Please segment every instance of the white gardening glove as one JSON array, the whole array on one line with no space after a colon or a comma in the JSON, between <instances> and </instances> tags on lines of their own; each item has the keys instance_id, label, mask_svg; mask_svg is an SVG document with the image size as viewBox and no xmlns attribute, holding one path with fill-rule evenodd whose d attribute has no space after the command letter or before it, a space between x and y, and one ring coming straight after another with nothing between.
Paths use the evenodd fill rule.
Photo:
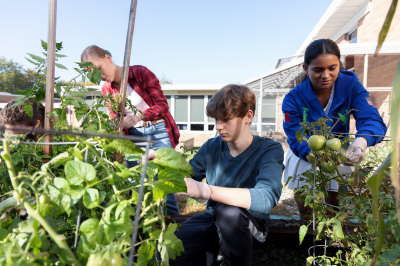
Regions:
<instances>
[{"instance_id":1,"label":"white gardening glove","mask_svg":"<svg viewBox=\"0 0 400 266\"><path fill-rule=\"evenodd\" d=\"M128 115L124 117L123 122L123 127L125 128L129 128L127 129L131 128L137 124L141 119L139 115L138 114L136 115Z\"/></svg>"},{"instance_id":2,"label":"white gardening glove","mask_svg":"<svg viewBox=\"0 0 400 266\"><path fill-rule=\"evenodd\" d=\"M368 144L364 137L358 137L352 142L349 148L346 152L346 156L351 162L356 163L360 163L364 159L366 150Z\"/></svg>"},{"instance_id":3,"label":"white gardening glove","mask_svg":"<svg viewBox=\"0 0 400 266\"><path fill-rule=\"evenodd\" d=\"M184 178L187 188L187 193L176 193L180 195L185 195L191 198L198 200L202 200L206 201L210 198L211 194L211 190L208 184L201 182L199 182L191 178Z\"/></svg>"}]
</instances>

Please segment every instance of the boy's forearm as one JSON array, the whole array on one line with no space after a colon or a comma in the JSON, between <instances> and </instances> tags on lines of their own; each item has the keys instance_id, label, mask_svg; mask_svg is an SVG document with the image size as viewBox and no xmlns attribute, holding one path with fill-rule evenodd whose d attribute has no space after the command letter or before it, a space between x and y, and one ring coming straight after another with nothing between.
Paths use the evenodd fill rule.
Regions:
<instances>
[{"instance_id":1,"label":"boy's forearm","mask_svg":"<svg viewBox=\"0 0 400 266\"><path fill-rule=\"evenodd\" d=\"M210 185L211 192L210 199L217 202L225 204L239 207L247 209L250 208L251 202L251 195L249 190L248 189L240 188L231 188L219 187Z\"/></svg>"}]
</instances>

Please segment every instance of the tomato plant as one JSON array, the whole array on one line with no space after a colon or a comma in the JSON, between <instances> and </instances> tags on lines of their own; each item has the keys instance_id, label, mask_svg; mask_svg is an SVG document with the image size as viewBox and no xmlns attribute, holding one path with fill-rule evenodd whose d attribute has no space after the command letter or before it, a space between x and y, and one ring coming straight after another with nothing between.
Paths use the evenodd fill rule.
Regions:
<instances>
[{"instance_id":1,"label":"tomato plant","mask_svg":"<svg viewBox=\"0 0 400 266\"><path fill-rule=\"evenodd\" d=\"M136 217L135 212L139 198L140 180L143 170L143 165L128 169L125 163L113 161L115 152L127 155L140 156L145 152L129 140L117 138L102 138L98 137L86 138L69 135L54 136L53 141L75 141L72 145L53 146L53 157L43 156L43 145L21 144L21 138L5 135L1 149L0 176L5 183L1 183L0 214L0 265L103 265L121 265L127 261L130 250L134 218L140 219L135 260L140 265L146 265L159 252L162 260L155 262L167 265L170 258L175 259L183 250L182 243L174 234L179 225L174 223L165 224L164 207L167 193L186 192L184 177L192 174L191 167L180 153L170 148L163 148L156 151L157 159L148 163L145 175L144 194L140 207L140 216ZM82 99L84 86L77 83L75 78L62 90L56 80L55 87L61 98L61 108L54 111L51 115L56 118L55 127L61 129L115 134L116 123L98 109L113 99L108 96L99 98L90 106ZM79 117L83 118L81 127L73 129L66 125L66 118L63 108L73 104ZM87 77L98 83L102 74L93 67L91 72L87 71L89 64L81 64L77 69L84 82ZM43 82L43 76L46 71L46 60L30 54L30 61L38 65L37 83ZM22 93L26 97L35 97L43 92L43 86L35 83L33 88ZM75 246L76 254L70 249ZM75 242L76 231L79 238ZM57 52L63 47L58 45ZM43 159L50 159L45 164Z\"/></svg>"},{"instance_id":2,"label":"tomato plant","mask_svg":"<svg viewBox=\"0 0 400 266\"><path fill-rule=\"evenodd\" d=\"M379 258L376 265L396 265L400 260L400 255L394 252L399 249L400 239L400 224L396 218L395 200L393 195L394 191L390 181L389 171L386 167L387 158L390 154L391 146L383 144L376 148L368 148L365 161L360 165L354 165L355 171L344 174L341 170L347 162L345 149L353 139L332 134L325 118L310 123L305 121L301 123L302 127L296 134L296 138L300 143L308 140L308 144L312 150L306 159L316 168L307 171L296 177L290 177L288 181L294 179L307 182L305 186L295 189L295 195L306 207L313 208L314 195L313 186L315 177L315 200L316 240L328 239L328 246L336 243L343 247L334 257L320 256L316 258L310 257L306 260L310 266L315 258L321 265L370 265L375 255L377 240L381 241L382 249L388 254ZM339 185L337 200L339 204L335 209L332 205L334 200L329 188L331 180L336 180ZM310 223L300 228L300 243L304 238ZM319 139L321 136L327 140L324 148ZM374 171L380 169L380 182ZM346 232L346 230L350 224L354 229ZM304 218L311 219L312 217L305 215ZM374 182L375 187L370 185ZM384 231L382 224L385 224ZM315 142L310 144L310 140Z\"/></svg>"}]
</instances>

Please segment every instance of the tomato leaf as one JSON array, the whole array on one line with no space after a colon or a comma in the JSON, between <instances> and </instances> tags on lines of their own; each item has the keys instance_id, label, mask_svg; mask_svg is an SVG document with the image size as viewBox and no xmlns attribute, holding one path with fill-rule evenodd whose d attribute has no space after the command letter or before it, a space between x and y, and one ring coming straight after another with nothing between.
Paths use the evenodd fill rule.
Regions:
<instances>
[{"instance_id":1,"label":"tomato leaf","mask_svg":"<svg viewBox=\"0 0 400 266\"><path fill-rule=\"evenodd\" d=\"M182 173L188 177L193 174L193 170L189 163L186 160L182 155L183 154L179 152L174 149L170 148L161 148L156 151L156 155L157 159L152 161L151 162L151 163L164 168L167 167L174 168L179 170L183 172Z\"/></svg>"},{"instance_id":2,"label":"tomato leaf","mask_svg":"<svg viewBox=\"0 0 400 266\"><path fill-rule=\"evenodd\" d=\"M88 182L96 178L96 172L93 166L87 163L86 163L79 161L69 161L65 166L65 173L66 177L69 182L70 183L74 185L81 185L84 181Z\"/></svg>"},{"instance_id":3,"label":"tomato leaf","mask_svg":"<svg viewBox=\"0 0 400 266\"><path fill-rule=\"evenodd\" d=\"M171 169L165 169L160 171L158 177L158 181L149 182L153 187L153 196L155 201L158 201L162 199L165 195L169 193L182 192L186 192L187 190L186 184L184 180L184 176L181 175L178 170L169 168Z\"/></svg>"},{"instance_id":4,"label":"tomato leaf","mask_svg":"<svg viewBox=\"0 0 400 266\"><path fill-rule=\"evenodd\" d=\"M93 188L87 188L84 193L83 196L83 203L86 208L91 209L92 209L98 206L99 205L99 201L100 199L98 190Z\"/></svg>"}]
</instances>

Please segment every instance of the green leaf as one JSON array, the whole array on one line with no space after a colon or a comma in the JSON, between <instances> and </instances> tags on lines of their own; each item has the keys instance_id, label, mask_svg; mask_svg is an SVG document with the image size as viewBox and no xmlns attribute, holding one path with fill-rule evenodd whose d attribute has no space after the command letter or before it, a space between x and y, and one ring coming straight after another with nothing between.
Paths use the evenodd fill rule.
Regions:
<instances>
[{"instance_id":1,"label":"green leaf","mask_svg":"<svg viewBox=\"0 0 400 266\"><path fill-rule=\"evenodd\" d=\"M47 171L48 167L52 165L53 165L56 167L57 167L62 164L64 164L69 161L74 159L73 158L73 157L68 154L70 153L66 152L63 152L52 159L47 163L42 165L41 168L42 171Z\"/></svg>"},{"instance_id":2,"label":"green leaf","mask_svg":"<svg viewBox=\"0 0 400 266\"><path fill-rule=\"evenodd\" d=\"M84 193L83 196L83 203L86 208L91 209L96 207L99 205L99 201L100 199L98 190L93 188L87 188Z\"/></svg>"},{"instance_id":3,"label":"green leaf","mask_svg":"<svg viewBox=\"0 0 400 266\"><path fill-rule=\"evenodd\" d=\"M388 220L389 220L388 224L397 242L399 242L400 238L400 224L397 219L396 212L397 211L390 211L390 212L388 216Z\"/></svg>"},{"instance_id":4,"label":"green leaf","mask_svg":"<svg viewBox=\"0 0 400 266\"><path fill-rule=\"evenodd\" d=\"M371 266L377 265L376 264L376 262L381 251L385 239L386 233L386 226L383 220L383 218L379 210L379 187L382 182L384 174L385 171L381 171L377 174L372 176L367 182L368 188L370 189L372 197L373 197L373 203L372 210L374 221L378 221L378 236L376 245L374 258L371 264Z\"/></svg>"},{"instance_id":5,"label":"green leaf","mask_svg":"<svg viewBox=\"0 0 400 266\"><path fill-rule=\"evenodd\" d=\"M66 57L68 56L56 53L55 56L58 58Z\"/></svg>"},{"instance_id":6,"label":"green leaf","mask_svg":"<svg viewBox=\"0 0 400 266\"><path fill-rule=\"evenodd\" d=\"M65 174L68 181L72 184L77 185L81 185L84 181L88 182L96 178L96 172L93 166L87 163L86 163L79 161L69 161L65 166Z\"/></svg>"},{"instance_id":7,"label":"green leaf","mask_svg":"<svg viewBox=\"0 0 400 266\"><path fill-rule=\"evenodd\" d=\"M69 154L73 156L78 160L83 161L84 159L80 150L78 149L80 148L74 147L73 148L69 148L68 150Z\"/></svg>"},{"instance_id":8,"label":"green leaf","mask_svg":"<svg viewBox=\"0 0 400 266\"><path fill-rule=\"evenodd\" d=\"M181 252L184 252L184 249L182 241L176 237L174 233L178 227L179 225L174 223L170 223L167 229L164 234L164 238L163 245L161 245L161 249L160 252L162 257L164 257L162 261L168 261L169 257L170 258L175 260L176 256L180 256ZM166 252L167 254L169 256L166 256Z\"/></svg>"},{"instance_id":9,"label":"green leaf","mask_svg":"<svg viewBox=\"0 0 400 266\"><path fill-rule=\"evenodd\" d=\"M10 197L4 200L5 201L0 202L0 213L2 213L9 209L10 208L11 208L18 204L17 203L16 199L14 197Z\"/></svg>"},{"instance_id":10,"label":"green leaf","mask_svg":"<svg viewBox=\"0 0 400 266\"><path fill-rule=\"evenodd\" d=\"M115 162L113 163L116 171L116 174L118 177L126 179L127 178L132 178L136 179L139 175L140 177L140 173L131 168L132 169L128 169L125 165L121 164L117 163L119 162Z\"/></svg>"},{"instance_id":11,"label":"green leaf","mask_svg":"<svg viewBox=\"0 0 400 266\"><path fill-rule=\"evenodd\" d=\"M157 202L163 198L163 197L169 193L182 192L187 192L186 184L184 180L184 176L181 175L178 170L169 168L170 169L165 169L160 171L158 177L158 181L149 182L153 187L153 196L155 201Z\"/></svg>"},{"instance_id":12,"label":"green leaf","mask_svg":"<svg viewBox=\"0 0 400 266\"><path fill-rule=\"evenodd\" d=\"M140 257L141 254L143 254L147 261L151 260L154 254L155 249L154 246L150 245L148 242L144 242L140 247L138 252Z\"/></svg>"},{"instance_id":13,"label":"green leaf","mask_svg":"<svg viewBox=\"0 0 400 266\"><path fill-rule=\"evenodd\" d=\"M32 104L26 103L23 108L24 111L31 119L33 115L33 109L31 105Z\"/></svg>"},{"instance_id":14,"label":"green leaf","mask_svg":"<svg viewBox=\"0 0 400 266\"><path fill-rule=\"evenodd\" d=\"M187 177L188 177L193 174L193 170L189 163L186 160L182 155L182 153L176 151L175 149L171 148L161 148L156 151L156 155L157 159L150 162L153 164L163 167L168 167L177 169L181 171L187 175Z\"/></svg>"},{"instance_id":15,"label":"green leaf","mask_svg":"<svg viewBox=\"0 0 400 266\"><path fill-rule=\"evenodd\" d=\"M82 75L82 82L85 83L86 81L85 82L85 77L86 76Z\"/></svg>"},{"instance_id":16,"label":"green leaf","mask_svg":"<svg viewBox=\"0 0 400 266\"><path fill-rule=\"evenodd\" d=\"M131 205L130 201L127 200L120 202L117 207L115 213L115 220L118 220L123 212L127 212L129 216L130 215L134 216L135 213Z\"/></svg>"},{"instance_id":17,"label":"green leaf","mask_svg":"<svg viewBox=\"0 0 400 266\"><path fill-rule=\"evenodd\" d=\"M143 150L135 145L134 143L129 140L115 139L109 144L118 151L123 153L124 154L130 154L139 155L144 154Z\"/></svg>"},{"instance_id":18,"label":"green leaf","mask_svg":"<svg viewBox=\"0 0 400 266\"><path fill-rule=\"evenodd\" d=\"M308 230L308 226L310 225L305 226L307 225L303 225L300 227L299 234L299 244L300 246L303 241L307 233Z\"/></svg>"},{"instance_id":19,"label":"green leaf","mask_svg":"<svg viewBox=\"0 0 400 266\"><path fill-rule=\"evenodd\" d=\"M30 57L39 62L44 63L45 61L46 60L38 56L28 53L27 53Z\"/></svg>"},{"instance_id":20,"label":"green leaf","mask_svg":"<svg viewBox=\"0 0 400 266\"><path fill-rule=\"evenodd\" d=\"M42 40L41 39L41 44L44 50L47 51L47 42L46 42Z\"/></svg>"},{"instance_id":21,"label":"green leaf","mask_svg":"<svg viewBox=\"0 0 400 266\"><path fill-rule=\"evenodd\" d=\"M378 43L375 53L375 56L377 56L389 31L390 26L396 10L398 0L392 0L392 2L388 12L384 23L379 34Z\"/></svg>"},{"instance_id":22,"label":"green leaf","mask_svg":"<svg viewBox=\"0 0 400 266\"><path fill-rule=\"evenodd\" d=\"M6 229L2 228L0 228L0 241L1 241L7 237L8 235L8 233Z\"/></svg>"},{"instance_id":23,"label":"green leaf","mask_svg":"<svg viewBox=\"0 0 400 266\"><path fill-rule=\"evenodd\" d=\"M35 62L31 60L26 57L25 58L26 60L33 64L38 66L39 65L41 64L36 62Z\"/></svg>"},{"instance_id":24,"label":"green leaf","mask_svg":"<svg viewBox=\"0 0 400 266\"><path fill-rule=\"evenodd\" d=\"M69 70L63 65L58 63L57 63L55 63L55 66L61 69Z\"/></svg>"},{"instance_id":25,"label":"green leaf","mask_svg":"<svg viewBox=\"0 0 400 266\"><path fill-rule=\"evenodd\" d=\"M56 43L56 51L58 51L62 49L62 42L58 42L60 43Z\"/></svg>"},{"instance_id":26,"label":"green leaf","mask_svg":"<svg viewBox=\"0 0 400 266\"><path fill-rule=\"evenodd\" d=\"M340 240L344 238L344 236L343 231L341 226L341 222L339 222L333 225L333 231L336 237Z\"/></svg>"}]
</instances>

